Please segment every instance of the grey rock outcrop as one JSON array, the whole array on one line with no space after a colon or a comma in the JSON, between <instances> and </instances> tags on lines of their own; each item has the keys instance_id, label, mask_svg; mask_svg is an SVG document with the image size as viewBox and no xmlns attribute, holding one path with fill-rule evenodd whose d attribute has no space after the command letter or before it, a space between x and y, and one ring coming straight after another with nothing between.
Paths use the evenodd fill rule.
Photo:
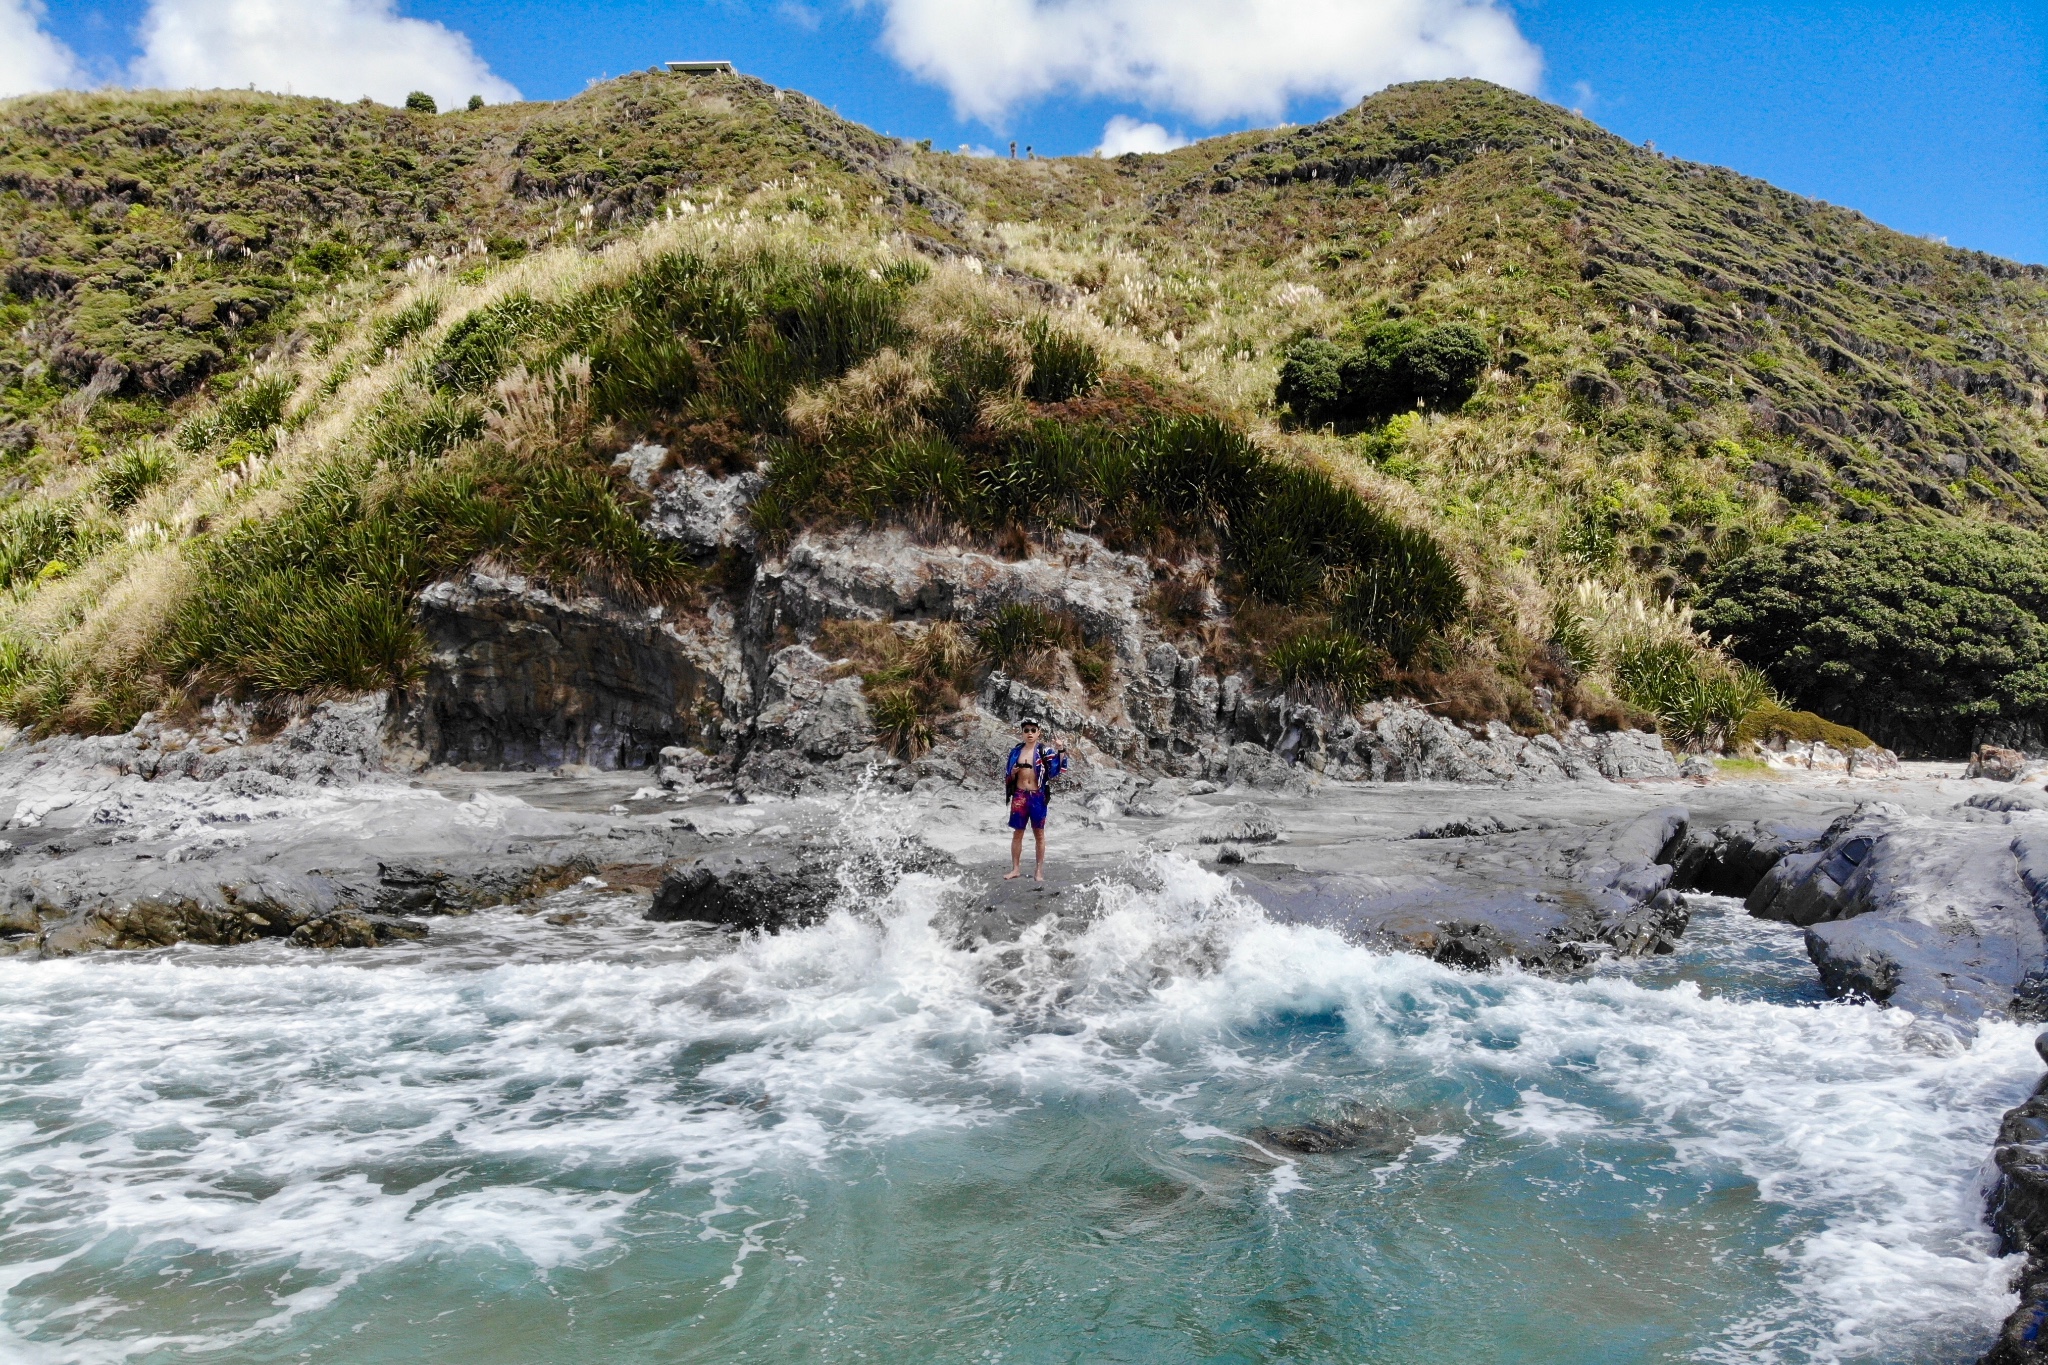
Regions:
<instances>
[{"instance_id":1,"label":"grey rock outcrop","mask_svg":"<svg viewBox=\"0 0 2048 1365\"><path fill-rule=\"evenodd\" d=\"M1684 807L1668 806L1586 831L1561 834L1534 828L1459 839L1452 861L1421 881L1386 882L1339 874L1305 874L1248 862L1235 873L1276 919L1331 927L1351 938L1416 951L1446 964L1479 971L1512 961L1534 971L1563 974L1579 971L1610 955L1639 956L1673 952L1690 918L1681 896L1671 890L1674 857L1690 821Z\"/></svg>"},{"instance_id":2,"label":"grey rock outcrop","mask_svg":"<svg viewBox=\"0 0 2048 1365\"><path fill-rule=\"evenodd\" d=\"M1414 1120L1395 1110L1374 1106L1352 1105L1330 1118L1283 1125L1254 1128L1247 1136L1260 1147L1300 1155L1326 1155L1342 1152L1391 1158L1406 1150L1418 1135Z\"/></svg>"},{"instance_id":3,"label":"grey rock outcrop","mask_svg":"<svg viewBox=\"0 0 2048 1365\"><path fill-rule=\"evenodd\" d=\"M1425 840L1483 837L1507 833L1515 833L1532 827L1531 822L1508 818L1488 813L1479 813L1467 816L1460 816L1423 827L1408 837Z\"/></svg>"},{"instance_id":4,"label":"grey rock outcrop","mask_svg":"<svg viewBox=\"0 0 2048 1365\"><path fill-rule=\"evenodd\" d=\"M35 794L49 776L104 768L109 776L130 776L148 781L229 782L245 797L284 789L296 782L325 787L352 785L394 767L407 767L407 755L390 750L385 737L387 694L376 693L345 701L327 701L278 717L253 706L222 700L202 709L189 724L175 724L146 713L129 733L107 736L68 736L39 743L16 742L0 761L0 791L29 801L10 818L17 827L34 820Z\"/></svg>"},{"instance_id":5,"label":"grey rock outcrop","mask_svg":"<svg viewBox=\"0 0 2048 1365\"><path fill-rule=\"evenodd\" d=\"M168 729L169 752L142 747L139 734L120 744L62 738L0 751L0 786L13 800L0 803L0 953L52 956L190 942L225 945L272 937L327 947L410 936L409 917L455 915L544 895L613 865L658 865L699 842L674 831L667 816L633 821L549 811L481 792L461 801L413 784L331 781L332 751L318 745L376 729L344 710L303 727L298 745L283 740L207 752ZM162 770L190 749L224 774L197 780ZM310 780L282 777L258 764L306 767Z\"/></svg>"},{"instance_id":6,"label":"grey rock outcrop","mask_svg":"<svg viewBox=\"0 0 2048 1365\"><path fill-rule=\"evenodd\" d=\"M685 465L663 474L669 453L662 446L642 444L622 453L614 461L636 485L650 493L650 511L644 522L651 533L678 544L690 557L705 561L728 549L752 550L755 540L748 512L765 481L760 473L749 471L718 478L705 470Z\"/></svg>"},{"instance_id":7,"label":"grey rock outcrop","mask_svg":"<svg viewBox=\"0 0 2048 1365\"><path fill-rule=\"evenodd\" d=\"M1974 794L1963 803L1963 810L1977 810L2006 815L2031 812L2048 811L2048 792L2025 788L2016 788L2011 790Z\"/></svg>"},{"instance_id":8,"label":"grey rock outcrop","mask_svg":"<svg viewBox=\"0 0 2048 1365\"><path fill-rule=\"evenodd\" d=\"M1557 735L1522 736L1499 724L1472 731L1405 703L1376 703L1356 715L1331 715L1256 687L1168 638L1143 605L1157 584L1151 563L1070 532L1021 560L967 544L926 542L899 528L806 532L758 563L746 513L760 476L665 468L666 452L644 445L619 456L620 467L651 495L645 526L702 561L730 553L752 569L732 598L716 598L701 618L679 621L586 595L577 597L487 565L424 591L418 613L432 649L427 678L403 725L432 760L488 766L647 766L663 747L692 746L716 754L721 770L756 788L789 794L839 785L874 765L906 787L918 776L881 749L859 680L820 650L826 622L976 622L1007 606L1027 606L1066 620L1109 666L1108 684L1088 693L1071 670L1043 684L991 673L966 712L939 725L938 752L973 773L988 768L989 727L1037 713L1075 746L1078 772L1123 770L1299 793L1321 779L1509 783L1675 778L1678 766L1654 735L1592 732L1576 724Z\"/></svg>"},{"instance_id":9,"label":"grey rock outcrop","mask_svg":"<svg viewBox=\"0 0 2048 1365\"><path fill-rule=\"evenodd\" d=\"M1760 752L1772 768L1814 772L1838 772L1846 775L1866 777L1895 775L1900 769L1900 761L1893 751L1880 747L1840 749L1821 741L1774 740L1763 745Z\"/></svg>"},{"instance_id":10,"label":"grey rock outcrop","mask_svg":"<svg viewBox=\"0 0 2048 1365\"><path fill-rule=\"evenodd\" d=\"M1310 708L1293 708L1278 747L1284 751L1291 740L1303 760L1327 775L1349 780L1394 781L1434 781L1501 785L1602 779L1629 781L1678 777L1678 764L1656 736L1633 731L1598 733L1575 721L1560 735L1521 736L1500 722L1491 722L1478 734L1410 703L1380 702L1368 704L1356 717L1327 718Z\"/></svg>"},{"instance_id":11,"label":"grey rock outcrop","mask_svg":"<svg viewBox=\"0 0 2048 1365\"><path fill-rule=\"evenodd\" d=\"M1966 777L2005 782L2018 781L2028 768L2028 761L2025 755L2017 750L1986 744L1977 749L1966 771Z\"/></svg>"},{"instance_id":12,"label":"grey rock outcrop","mask_svg":"<svg viewBox=\"0 0 2048 1365\"><path fill-rule=\"evenodd\" d=\"M1988 1012L2041 1018L2048 1010L2048 940L2042 929L2048 922L2048 834L2014 826L1914 817L1878 802L1836 820L1809 852L1787 854L1764 878L1748 898L1752 914L1806 927L1806 947L1831 995L1859 995L1967 1026Z\"/></svg>"}]
</instances>

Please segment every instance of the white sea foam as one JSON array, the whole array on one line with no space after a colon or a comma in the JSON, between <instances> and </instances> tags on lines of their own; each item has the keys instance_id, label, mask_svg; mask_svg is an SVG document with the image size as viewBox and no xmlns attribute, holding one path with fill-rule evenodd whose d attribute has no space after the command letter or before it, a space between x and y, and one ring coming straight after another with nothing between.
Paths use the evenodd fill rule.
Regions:
<instances>
[{"instance_id":1,"label":"white sea foam","mask_svg":"<svg viewBox=\"0 0 2048 1365\"><path fill-rule=\"evenodd\" d=\"M594 916L581 957L527 950L546 933L530 918L503 911L439 930L427 949L311 957L274 946L0 966L0 1353L28 1361L114 1359L291 1333L368 1273L482 1254L543 1277L630 1252L645 1191L695 1185L705 1196L690 1233L730 1245L721 1293L745 1282L767 1250L803 1262L745 1191L765 1171L811 1172L924 1135L996 1125L1039 1105L1116 1100L1163 1119L1190 1149L1242 1156L1244 1130L1210 1120L1215 1089L1252 1080L1279 1091L1322 1084L1314 1049L1255 1040L1278 1019L1332 1019L1354 1063L1468 1083L1479 1127L1425 1136L1409 1166L1454 1169L1481 1145L1589 1151L1634 1142L1678 1172L1744 1181L1793 1215L1778 1283L1702 1349L1705 1359L1850 1361L1919 1333L1986 1334L2011 1301L1981 1218L1977 1178L1998 1118L2037 1070L2022 1029L1993 1025L1954 1057L1913 1048L1906 1017L1869 1007L1798 1007L1706 996L1689 983L1653 990L1621 977L1562 984L1514 974L1476 977L1346 943L1328 931L1273 925L1217 875L1170 856L1100 890L1100 914L1073 932L1043 921L1008 948L956 949L939 923L945 883L907 876L888 899L805 931L663 956L647 949L694 931L637 923L634 902L580 888ZM147 1278L200 1257L278 1286L269 1312L209 1335L172 1330L148 1305ZM1262 1161L1258 1199L1285 1220L1318 1198L1317 1174L1293 1161ZM1596 1153L1587 1167L1606 1182L1633 1178ZM112 1257L123 1273L85 1275Z\"/></svg>"}]
</instances>

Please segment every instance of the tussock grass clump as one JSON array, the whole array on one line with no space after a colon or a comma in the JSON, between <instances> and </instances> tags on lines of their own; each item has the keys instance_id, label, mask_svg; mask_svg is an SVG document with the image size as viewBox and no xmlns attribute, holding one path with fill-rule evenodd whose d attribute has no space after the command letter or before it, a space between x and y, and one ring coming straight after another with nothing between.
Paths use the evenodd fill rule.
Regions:
<instances>
[{"instance_id":1,"label":"tussock grass clump","mask_svg":"<svg viewBox=\"0 0 2048 1365\"><path fill-rule=\"evenodd\" d=\"M284 424L287 410L297 388L297 378L289 373L252 376L226 395L215 411L214 433L215 439L230 439L237 436L261 432Z\"/></svg>"},{"instance_id":2,"label":"tussock grass clump","mask_svg":"<svg viewBox=\"0 0 2048 1365\"><path fill-rule=\"evenodd\" d=\"M364 444L373 460L399 465L430 461L483 434L486 414L479 404L461 397L442 394L422 395L406 388L391 393L381 405Z\"/></svg>"},{"instance_id":3,"label":"tussock grass clump","mask_svg":"<svg viewBox=\"0 0 2048 1365\"><path fill-rule=\"evenodd\" d=\"M87 505L62 501L37 501L20 503L0 511L0 587L12 588L40 579L61 576L79 565L118 534L114 527L95 515Z\"/></svg>"},{"instance_id":4,"label":"tussock grass clump","mask_svg":"<svg viewBox=\"0 0 2048 1365\"><path fill-rule=\"evenodd\" d=\"M991 668L1021 674L1032 669L1044 656L1066 644L1072 632L1070 623L1037 607L1013 602L1001 607L979 626L975 637L977 646Z\"/></svg>"},{"instance_id":5,"label":"tussock grass clump","mask_svg":"<svg viewBox=\"0 0 2048 1365\"><path fill-rule=\"evenodd\" d=\"M1036 402L1057 403L1078 397L1094 389L1101 378L1102 360L1096 348L1084 339L1054 326L1043 318L1034 318L1026 325L1025 338L1029 347L1031 371L1025 394Z\"/></svg>"},{"instance_id":6,"label":"tussock grass clump","mask_svg":"<svg viewBox=\"0 0 2048 1365\"><path fill-rule=\"evenodd\" d=\"M1719 751L1736 743L1747 721L1758 714L1783 709L1762 674L1730 660L1694 629L1690 608L1583 581L1554 607L1552 651L1627 706L1657 717L1660 731L1687 748Z\"/></svg>"},{"instance_id":7,"label":"tussock grass clump","mask_svg":"<svg viewBox=\"0 0 2048 1365\"><path fill-rule=\"evenodd\" d=\"M144 494L174 477L177 471L177 456L158 439L146 439L106 459L95 473L94 488L102 503L112 512L124 511L142 498Z\"/></svg>"},{"instance_id":8,"label":"tussock grass clump","mask_svg":"<svg viewBox=\"0 0 2048 1365\"><path fill-rule=\"evenodd\" d=\"M846 667L860 674L878 736L886 748L900 757L915 758L931 747L938 719L958 708L963 693L973 686L982 666L967 632L956 622L936 621L918 629L902 629L880 622L829 620L821 627L816 646L827 654L847 658Z\"/></svg>"},{"instance_id":9,"label":"tussock grass clump","mask_svg":"<svg viewBox=\"0 0 2048 1365\"><path fill-rule=\"evenodd\" d=\"M1292 695L1328 709L1349 709L1375 695L1390 672L1390 660L1384 651L1341 632L1314 632L1295 636L1274 647L1265 657L1265 666Z\"/></svg>"},{"instance_id":10,"label":"tussock grass clump","mask_svg":"<svg viewBox=\"0 0 2048 1365\"><path fill-rule=\"evenodd\" d=\"M552 319L551 310L522 290L467 315L449 329L436 350L432 366L434 382L441 387L460 392L478 392L488 389L512 362L521 341L545 328Z\"/></svg>"},{"instance_id":11,"label":"tussock grass clump","mask_svg":"<svg viewBox=\"0 0 2048 1365\"><path fill-rule=\"evenodd\" d=\"M393 312L374 327L371 334L371 345L380 352L397 348L413 337L430 329L440 318L441 306L437 299L425 297Z\"/></svg>"},{"instance_id":12,"label":"tussock grass clump","mask_svg":"<svg viewBox=\"0 0 2048 1365\"><path fill-rule=\"evenodd\" d=\"M1766 681L1758 674L1697 645L1677 640L1630 645L1610 663L1618 694L1626 703L1658 716L1663 733L1687 747L1719 751L1730 746L1748 718L1765 709L1779 709Z\"/></svg>"}]
</instances>

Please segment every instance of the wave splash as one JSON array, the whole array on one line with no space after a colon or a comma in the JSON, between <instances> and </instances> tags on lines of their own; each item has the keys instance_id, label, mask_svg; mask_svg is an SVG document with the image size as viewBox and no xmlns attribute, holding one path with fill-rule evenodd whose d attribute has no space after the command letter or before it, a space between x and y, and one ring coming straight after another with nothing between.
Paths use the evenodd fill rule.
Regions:
<instances>
[{"instance_id":1,"label":"wave splash","mask_svg":"<svg viewBox=\"0 0 2048 1365\"><path fill-rule=\"evenodd\" d=\"M1435 1360L1448 1331L1537 1360L1917 1360L1971 1357L2010 1305L2008 1274L1981 1225L1981 1170L1992 1130L2037 1070L2022 1029L1992 1026L1960 1055L1926 1052L1905 1017L1871 1007L1796 1005L1614 975L1568 984L1512 974L1476 977L1270 921L1220 876L1164 855L1089 888L1090 914L1044 918L1011 943L961 943L958 886L917 874L805 931L744 939L637 919L641 901L587 885L549 902L587 915L570 931L508 909L439 927L430 947L311 957L270 944L0 967L0 1355L25 1361L209 1360L345 1343L350 1360L412 1359L441 1323L524 1361L751 1351L774 1359L921 1345L933 1360L1042 1352L1076 1332L1166 1358L1230 1353ZM1297 1156L1260 1144L1255 1129L1364 1104L1400 1113L1414 1140L1400 1153Z\"/></svg>"}]
</instances>

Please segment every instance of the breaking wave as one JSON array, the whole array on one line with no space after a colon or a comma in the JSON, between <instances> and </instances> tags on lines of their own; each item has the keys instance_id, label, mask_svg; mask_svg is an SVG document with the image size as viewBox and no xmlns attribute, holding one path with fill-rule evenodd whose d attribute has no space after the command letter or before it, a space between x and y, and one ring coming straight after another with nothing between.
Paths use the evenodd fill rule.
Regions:
<instances>
[{"instance_id":1,"label":"breaking wave","mask_svg":"<svg viewBox=\"0 0 2048 1365\"><path fill-rule=\"evenodd\" d=\"M1440 1360L1453 1351L1534 1361L1969 1361L2013 1302L1981 1214L1981 1181L1995 1124L2038 1071L2022 1029L1993 1025L1961 1052L1937 1053L1896 1011L1812 1003L1773 927L1703 903L1685 958L1576 982L1461 973L1271 921L1215 873L1164 855L1090 889L1091 914L1047 917L1011 943L962 943L955 885L918 874L808 930L751 939L639 919L645 900L588 884L537 904L438 924L428 945L314 956L275 943L0 966L0 1357L27 1362L252 1360L850 1360L895 1351L932 1361L1090 1359ZM1256 1136L1261 1127L1335 1117L1358 1105L1401 1115L1404 1148L1301 1156Z\"/></svg>"}]
</instances>

